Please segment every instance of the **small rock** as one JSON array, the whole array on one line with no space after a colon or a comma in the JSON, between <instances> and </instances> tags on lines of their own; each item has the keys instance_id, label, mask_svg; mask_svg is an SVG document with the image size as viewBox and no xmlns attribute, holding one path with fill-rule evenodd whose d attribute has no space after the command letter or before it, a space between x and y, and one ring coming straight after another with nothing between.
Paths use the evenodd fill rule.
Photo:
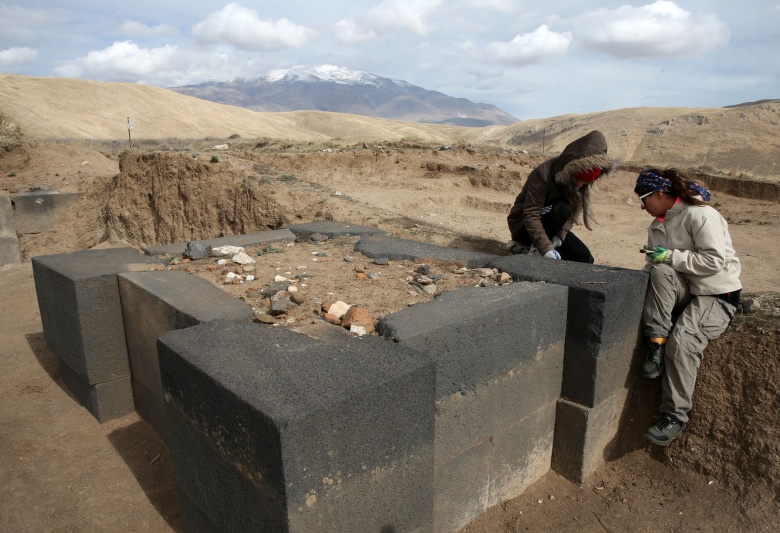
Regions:
<instances>
[{"instance_id":1,"label":"small rock","mask_svg":"<svg viewBox=\"0 0 780 533\"><path fill-rule=\"evenodd\" d=\"M741 304L743 313L751 313L756 311L760 309L760 301L754 298L748 298L742 300Z\"/></svg>"},{"instance_id":2,"label":"small rock","mask_svg":"<svg viewBox=\"0 0 780 533\"><path fill-rule=\"evenodd\" d=\"M389 262L388 258L384 257L382 258L378 258L374 260L374 264L379 265L387 265L390 263Z\"/></svg>"},{"instance_id":3,"label":"small rock","mask_svg":"<svg viewBox=\"0 0 780 533\"><path fill-rule=\"evenodd\" d=\"M431 283L432 284L424 285L423 288L424 293L431 295L435 294L437 291L437 287L435 284Z\"/></svg>"},{"instance_id":4,"label":"small rock","mask_svg":"<svg viewBox=\"0 0 780 533\"><path fill-rule=\"evenodd\" d=\"M256 269L255 266L250 265L246 265L242 267L244 272L249 273L255 272Z\"/></svg>"},{"instance_id":5,"label":"small rock","mask_svg":"<svg viewBox=\"0 0 780 533\"><path fill-rule=\"evenodd\" d=\"M272 303L276 302L283 298L286 298L290 296L289 292L285 290L286 291L280 291L273 295L270 299Z\"/></svg>"},{"instance_id":6,"label":"small rock","mask_svg":"<svg viewBox=\"0 0 780 533\"><path fill-rule=\"evenodd\" d=\"M212 250L212 247L204 242L198 241L192 241L187 243L185 248L184 255L185 257L196 260L201 259L208 258Z\"/></svg>"},{"instance_id":7,"label":"small rock","mask_svg":"<svg viewBox=\"0 0 780 533\"><path fill-rule=\"evenodd\" d=\"M340 320L348 310L351 306L340 300L331 304L327 312L335 316Z\"/></svg>"},{"instance_id":8,"label":"small rock","mask_svg":"<svg viewBox=\"0 0 780 533\"><path fill-rule=\"evenodd\" d=\"M232 259L233 262L241 265L250 264L256 263L255 259L254 259L244 252L242 251L233 256Z\"/></svg>"},{"instance_id":9,"label":"small rock","mask_svg":"<svg viewBox=\"0 0 780 533\"><path fill-rule=\"evenodd\" d=\"M277 282L267 287L262 290L262 295L269 298L271 297L280 291L285 291L289 288L289 283L283 282Z\"/></svg>"},{"instance_id":10,"label":"small rock","mask_svg":"<svg viewBox=\"0 0 780 533\"><path fill-rule=\"evenodd\" d=\"M353 333L359 335L357 336L362 336L368 334L363 326L353 325L349 328L350 333Z\"/></svg>"},{"instance_id":11,"label":"small rock","mask_svg":"<svg viewBox=\"0 0 780 533\"><path fill-rule=\"evenodd\" d=\"M293 302L299 305L305 302L306 298L305 295L299 292L294 292L290 297Z\"/></svg>"},{"instance_id":12,"label":"small rock","mask_svg":"<svg viewBox=\"0 0 780 533\"><path fill-rule=\"evenodd\" d=\"M232 246L222 246L220 247L212 248L212 252L211 252L213 256L233 256L241 252L243 252L246 250L242 247Z\"/></svg>"},{"instance_id":13,"label":"small rock","mask_svg":"<svg viewBox=\"0 0 780 533\"><path fill-rule=\"evenodd\" d=\"M479 276L482 277L491 277L497 273L492 269L490 268L478 268L476 271Z\"/></svg>"},{"instance_id":14,"label":"small rock","mask_svg":"<svg viewBox=\"0 0 780 533\"><path fill-rule=\"evenodd\" d=\"M324 242L328 240L328 238L326 235L319 233L315 233L311 235L308 237L309 241L315 243L319 243Z\"/></svg>"},{"instance_id":15,"label":"small rock","mask_svg":"<svg viewBox=\"0 0 780 533\"><path fill-rule=\"evenodd\" d=\"M511 275L505 272L502 272L499 277L499 284L503 285L512 281L512 279Z\"/></svg>"},{"instance_id":16,"label":"small rock","mask_svg":"<svg viewBox=\"0 0 780 533\"><path fill-rule=\"evenodd\" d=\"M350 329L354 326L360 326L364 328L366 332L372 332L374 329L373 324L373 320L370 314L366 309L352 305L345 313L342 318L341 323L342 326Z\"/></svg>"},{"instance_id":17,"label":"small rock","mask_svg":"<svg viewBox=\"0 0 780 533\"><path fill-rule=\"evenodd\" d=\"M424 276L428 276L430 273L430 267L427 265L421 265L417 267L416 272L421 275Z\"/></svg>"},{"instance_id":18,"label":"small rock","mask_svg":"<svg viewBox=\"0 0 780 533\"><path fill-rule=\"evenodd\" d=\"M330 313L326 313L323 318L328 323L341 326L341 319Z\"/></svg>"},{"instance_id":19,"label":"small rock","mask_svg":"<svg viewBox=\"0 0 780 533\"><path fill-rule=\"evenodd\" d=\"M272 316L262 311L254 311L254 320L260 323L271 324L276 323L276 319Z\"/></svg>"},{"instance_id":20,"label":"small rock","mask_svg":"<svg viewBox=\"0 0 780 533\"><path fill-rule=\"evenodd\" d=\"M283 297L277 301L272 304L269 313L275 316L288 313L298 307L298 305L291 301L289 297Z\"/></svg>"}]
</instances>

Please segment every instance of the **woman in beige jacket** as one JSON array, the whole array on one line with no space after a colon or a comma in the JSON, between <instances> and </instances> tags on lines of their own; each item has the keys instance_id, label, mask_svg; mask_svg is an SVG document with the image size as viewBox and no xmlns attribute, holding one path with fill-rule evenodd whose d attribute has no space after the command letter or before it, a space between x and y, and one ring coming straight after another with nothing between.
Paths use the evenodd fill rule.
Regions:
<instances>
[{"instance_id":1,"label":"woman in beige jacket","mask_svg":"<svg viewBox=\"0 0 780 533\"><path fill-rule=\"evenodd\" d=\"M709 342L719 337L733 318L741 294L740 263L734 252L726 221L715 209L707 205L710 193L674 168L663 170L651 169L640 172L635 188L642 208L655 218L648 228L645 269L651 275L643 313L643 332L647 339L647 357L641 373L648 378L662 377L661 417L644 435L654 443L665 446L678 436L688 419L696 379L703 352Z\"/></svg>"}]
</instances>

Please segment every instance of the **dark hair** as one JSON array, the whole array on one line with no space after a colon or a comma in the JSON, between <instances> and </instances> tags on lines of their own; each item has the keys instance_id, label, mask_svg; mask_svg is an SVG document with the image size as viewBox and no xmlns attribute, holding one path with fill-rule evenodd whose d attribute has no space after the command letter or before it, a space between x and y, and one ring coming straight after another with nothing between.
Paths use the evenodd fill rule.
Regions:
<instances>
[{"instance_id":1,"label":"dark hair","mask_svg":"<svg viewBox=\"0 0 780 533\"><path fill-rule=\"evenodd\" d=\"M672 195L679 197L684 202L694 205L707 205L707 202L698 197L702 194L696 189L702 189L697 183L675 167L669 167L664 170L654 168L646 169L662 177L671 183L671 190L666 193Z\"/></svg>"}]
</instances>

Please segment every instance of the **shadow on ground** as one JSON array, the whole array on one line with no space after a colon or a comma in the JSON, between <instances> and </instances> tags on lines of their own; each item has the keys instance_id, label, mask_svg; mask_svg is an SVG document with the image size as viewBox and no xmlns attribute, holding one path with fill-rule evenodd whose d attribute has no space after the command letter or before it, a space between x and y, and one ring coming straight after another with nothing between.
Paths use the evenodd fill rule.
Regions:
<instances>
[{"instance_id":1,"label":"shadow on ground","mask_svg":"<svg viewBox=\"0 0 780 533\"><path fill-rule=\"evenodd\" d=\"M175 532L184 532L178 503L169 450L165 444L150 425L144 421L138 421L128 426L116 429L108 435L108 439L128 466L152 505L166 521Z\"/></svg>"}]
</instances>

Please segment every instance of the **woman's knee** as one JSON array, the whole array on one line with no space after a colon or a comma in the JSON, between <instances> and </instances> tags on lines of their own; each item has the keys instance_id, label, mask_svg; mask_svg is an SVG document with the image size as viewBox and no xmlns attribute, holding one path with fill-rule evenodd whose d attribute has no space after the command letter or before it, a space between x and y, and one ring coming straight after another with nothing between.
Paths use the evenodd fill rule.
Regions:
<instances>
[{"instance_id":1,"label":"woman's knee","mask_svg":"<svg viewBox=\"0 0 780 533\"><path fill-rule=\"evenodd\" d=\"M668 284L674 282L675 272L673 268L666 264L654 265L650 272L650 282L655 286Z\"/></svg>"}]
</instances>

